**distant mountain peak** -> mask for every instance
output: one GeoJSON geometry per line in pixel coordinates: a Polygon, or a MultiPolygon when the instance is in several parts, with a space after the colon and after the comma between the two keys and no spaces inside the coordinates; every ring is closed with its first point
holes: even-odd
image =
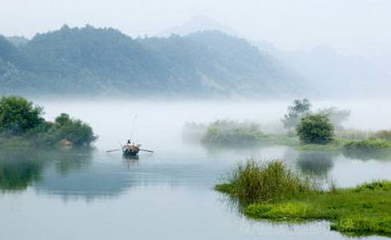
{"type": "Polygon", "coordinates": [[[194,16],[188,20],[188,21],[181,25],[173,27],[162,32],[162,33],[158,34],[158,36],[166,37],[171,35],[174,34],[182,36],[190,34],[195,32],[210,31],[218,31],[230,34],[231,35],[238,35],[234,30],[207,16],[200,15],[198,16],[194,16]]]}

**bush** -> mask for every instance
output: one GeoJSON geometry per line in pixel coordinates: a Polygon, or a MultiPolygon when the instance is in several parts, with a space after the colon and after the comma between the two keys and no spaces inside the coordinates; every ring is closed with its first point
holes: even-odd
{"type": "Polygon", "coordinates": [[[227,192],[236,197],[243,203],[263,202],[270,201],[276,201],[289,198],[301,192],[307,191],[311,189],[309,182],[301,178],[290,170],[280,161],[275,161],[265,165],[259,164],[254,161],[249,161],[244,165],[239,165],[237,169],[234,170],[232,178],[229,183],[216,186],[216,189],[225,192],[227,192]]]}
{"type": "Polygon", "coordinates": [[[63,113],[55,119],[55,123],[51,125],[48,131],[44,133],[42,137],[46,143],[50,144],[54,144],[58,143],[63,140],[68,141],[77,146],[88,145],[96,139],[96,136],[94,136],[92,128],[89,125],[78,120],[71,119],[68,114],[63,113]]]}
{"type": "Polygon", "coordinates": [[[31,129],[35,128],[44,123],[44,119],[42,117],[42,108],[33,105],[33,103],[21,97],[12,96],[8,97],[2,97],[0,100],[0,132],[4,134],[15,135],[20,135],[31,129]]]}
{"type": "Polygon", "coordinates": [[[334,134],[334,126],[330,122],[327,116],[320,114],[313,114],[302,118],[299,124],[296,129],[299,137],[302,142],[306,144],[325,144],[329,143],[333,140],[334,134]]]}
{"type": "Polygon", "coordinates": [[[13,142],[25,145],[54,145],[63,142],[69,145],[75,145],[77,146],[88,145],[96,139],[90,126],[79,120],[71,119],[68,114],[62,114],[56,118],[54,123],[45,121],[41,116],[43,111],[42,108],[34,106],[33,103],[21,97],[2,97],[0,100],[0,133],[4,137],[0,139],[0,144],[14,143],[13,142]]]}
{"type": "Polygon", "coordinates": [[[245,123],[241,123],[230,121],[216,121],[208,126],[207,131],[205,135],[202,139],[202,142],[206,144],[231,146],[238,145],[242,146],[247,145],[253,145],[260,142],[261,139],[264,135],[257,124],[245,123]]]}

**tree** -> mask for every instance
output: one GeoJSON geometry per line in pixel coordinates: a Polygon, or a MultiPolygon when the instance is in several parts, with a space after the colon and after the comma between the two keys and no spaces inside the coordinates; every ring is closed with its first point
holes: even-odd
{"type": "Polygon", "coordinates": [[[87,124],[79,120],[72,119],[68,114],[63,113],[55,118],[55,124],[50,128],[47,134],[48,141],[52,143],[57,143],[62,140],[68,140],[73,144],[77,146],[88,145],[92,142],[98,138],[94,134],[92,128],[87,124]]]}
{"type": "Polygon", "coordinates": [[[305,98],[301,100],[299,99],[294,100],[293,105],[288,106],[288,113],[284,115],[284,117],[282,120],[285,129],[291,130],[296,127],[302,117],[309,113],[311,108],[311,104],[308,99],[305,98]]]}
{"type": "Polygon", "coordinates": [[[298,135],[301,141],[302,142],[308,144],[326,144],[332,141],[334,136],[334,127],[327,116],[322,114],[312,114],[306,116],[301,119],[296,129],[298,135]]]}
{"type": "Polygon", "coordinates": [[[35,128],[44,123],[44,119],[42,117],[42,113],[43,111],[41,107],[35,106],[34,107],[33,103],[21,97],[13,96],[8,97],[2,97],[0,100],[0,133],[4,133],[14,135],[18,135],[22,134],[31,129],[35,128]]]}

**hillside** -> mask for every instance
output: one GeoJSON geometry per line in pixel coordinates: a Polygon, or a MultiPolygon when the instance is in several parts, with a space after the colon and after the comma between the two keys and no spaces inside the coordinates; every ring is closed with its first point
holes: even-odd
{"type": "Polygon", "coordinates": [[[189,96],[234,96],[239,95],[252,96],[289,96],[297,94],[302,86],[299,78],[270,56],[262,53],[246,41],[217,31],[209,31],[194,33],[184,36],[178,36],[174,35],[166,38],[141,38],[133,39],[116,30],[109,28],[99,29],[89,26],[82,28],[71,28],[64,26],[59,30],[37,35],[29,41],[22,44],[14,44],[5,38],[0,36],[0,94],[74,94],[78,95],[89,94],[160,95],[172,96],[184,95],[189,96]]]}

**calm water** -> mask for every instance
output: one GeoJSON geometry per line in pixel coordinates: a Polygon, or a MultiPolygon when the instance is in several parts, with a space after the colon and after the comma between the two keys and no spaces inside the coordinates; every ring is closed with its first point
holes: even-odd
{"type": "MultiPolygon", "coordinates": [[[[317,222],[301,225],[290,225],[251,221],[240,215],[224,196],[213,191],[213,186],[224,178],[237,163],[251,157],[262,160],[284,159],[292,169],[316,176],[319,180],[332,180],[339,186],[351,186],[375,179],[391,179],[391,159],[379,160],[368,158],[358,159],[343,155],[314,152],[299,152],[285,146],[270,146],[237,151],[227,150],[208,150],[198,145],[182,142],[182,125],[188,121],[205,122],[223,118],[260,121],[270,129],[277,127],[271,122],[276,122],[284,112],[287,104],[282,102],[250,103],[155,103],[126,101],[106,102],[39,101],[46,110],[47,117],[52,118],[61,112],[67,112],[90,123],[100,137],[94,151],[39,151],[17,152],[4,149],[0,151],[0,227],[0,239],[183,239],[346,239],[340,234],[329,230],[329,222],[317,222]],[[130,134],[146,148],[155,150],[154,154],[142,153],[139,160],[124,160],[119,153],[105,153],[107,149],[118,148],[119,142],[125,140],[130,134]]],[[[356,103],[331,104],[352,109],[352,116],[346,126],[367,129],[391,128],[391,124],[385,120],[391,118],[391,111],[378,102],[375,110],[369,102],[356,103]]],[[[325,107],[331,103],[318,103],[325,107]]]]}

